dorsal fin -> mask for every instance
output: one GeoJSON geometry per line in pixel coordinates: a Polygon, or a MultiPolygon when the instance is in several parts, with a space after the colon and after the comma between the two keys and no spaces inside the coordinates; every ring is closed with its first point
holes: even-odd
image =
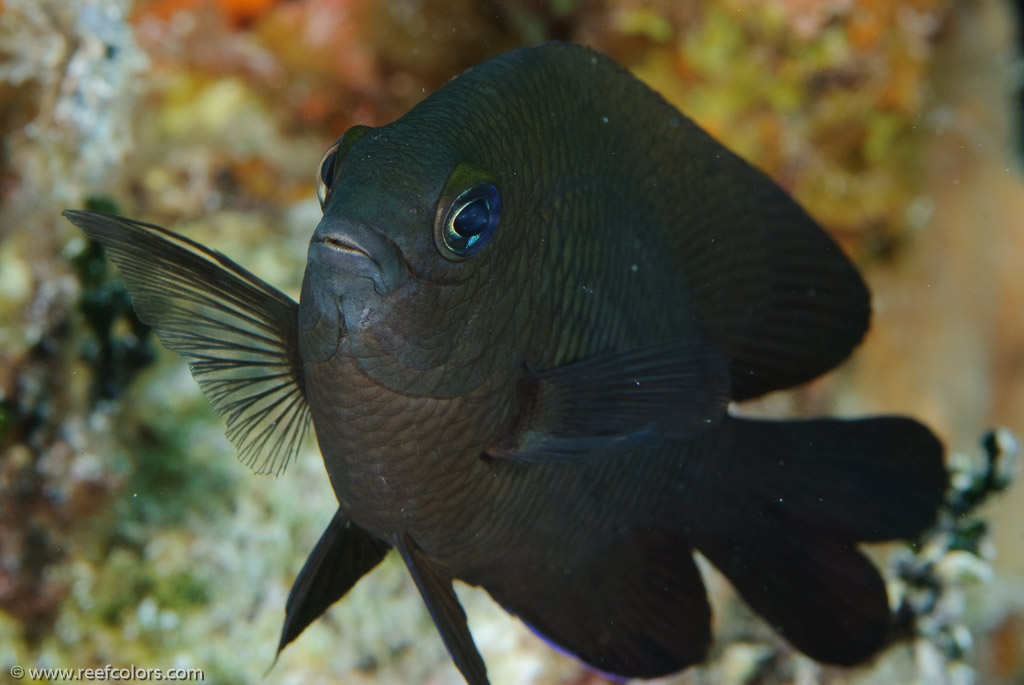
{"type": "Polygon", "coordinates": [[[870,296],[859,274],[833,239],[772,179],[724,147],[656,93],[612,61],[582,46],[554,43],[539,47],[536,53],[547,63],[540,67],[571,89],[584,91],[607,118],[608,124],[593,116],[577,122],[589,128],[578,135],[579,144],[590,145],[591,134],[613,138],[617,120],[627,127],[628,149],[616,152],[616,168],[629,173],[630,202],[647,205],[671,224],[670,237],[702,329],[723,348],[729,358],[733,400],[741,400],[803,383],[835,367],[860,342],[869,324],[870,296]]]}

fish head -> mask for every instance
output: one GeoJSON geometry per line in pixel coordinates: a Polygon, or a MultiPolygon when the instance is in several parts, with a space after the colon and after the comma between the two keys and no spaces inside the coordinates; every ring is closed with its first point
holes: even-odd
{"type": "Polygon", "coordinates": [[[494,309],[506,299],[494,294],[514,289],[501,248],[511,245],[502,234],[513,228],[503,196],[502,171],[476,152],[471,137],[441,126],[432,117],[412,116],[381,128],[353,127],[328,149],[318,169],[319,194],[324,214],[310,241],[300,304],[300,350],[305,362],[326,362],[339,357],[358,362],[364,372],[399,392],[452,397],[483,381],[495,357],[492,319],[503,315],[494,309]]]}
{"type": "Polygon", "coordinates": [[[416,114],[377,129],[352,128],[326,154],[319,170],[323,215],[310,241],[298,317],[299,352],[304,366],[304,385],[327,470],[340,503],[359,525],[380,536],[409,524],[410,511],[448,506],[446,491],[428,476],[433,468],[452,473],[480,464],[479,456],[511,424],[518,397],[514,375],[520,372],[519,338],[510,327],[510,312],[519,309],[525,271],[509,263],[522,258],[513,248],[518,220],[506,198],[506,173],[492,158],[476,153],[475,138],[457,127],[442,126],[436,118],[416,114]]]}

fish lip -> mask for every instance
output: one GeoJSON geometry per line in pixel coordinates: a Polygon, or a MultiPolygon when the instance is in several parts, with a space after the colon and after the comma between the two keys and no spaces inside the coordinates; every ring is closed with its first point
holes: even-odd
{"type": "Polygon", "coordinates": [[[398,288],[408,278],[408,270],[405,259],[397,245],[379,231],[360,223],[342,220],[325,215],[315,231],[309,253],[309,263],[321,261],[340,274],[368,278],[373,282],[375,290],[380,294],[387,294],[398,288]]]}
{"type": "Polygon", "coordinates": [[[370,259],[379,269],[380,265],[375,261],[370,253],[351,240],[344,237],[336,236],[325,236],[322,242],[326,247],[343,252],[347,252],[370,259]]]}

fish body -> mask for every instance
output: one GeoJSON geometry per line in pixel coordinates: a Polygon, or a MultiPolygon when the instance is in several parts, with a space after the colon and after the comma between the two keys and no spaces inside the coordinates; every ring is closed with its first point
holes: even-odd
{"type": "Polygon", "coordinates": [[[697,548],[733,582],[745,600],[798,648],[819,660],[852,665],[883,647],[891,621],[884,583],[857,543],[916,536],[932,523],[946,483],[941,446],[928,429],[908,417],[880,417],[857,420],[754,421],[729,415],[728,404],[799,384],[835,367],[860,342],[870,317],[869,295],[854,267],[831,239],[774,183],[718,143],[618,65],[580,46],[554,43],[509,53],[467,71],[387,127],[354,127],[328,150],[317,173],[324,217],[314,233],[298,305],[223,256],[158,227],[76,211],[68,217],[105,246],[123,272],[137,309],[169,346],[191,358],[193,373],[226,422],[242,458],[259,472],[283,469],[310,419],[340,508],[292,587],[280,649],[396,547],[406,563],[456,664],[470,684],[488,681],[451,583],[455,578],[479,586],[545,638],[601,671],[628,677],[659,677],[703,660],[710,641],[710,610],[692,554],[697,548]]]}
{"type": "MultiPolygon", "coordinates": [[[[548,49],[523,51],[472,69],[390,127],[364,133],[335,164],[337,183],[325,205],[325,220],[311,246],[300,309],[320,313],[339,290],[344,291],[340,323],[330,322],[332,342],[342,328],[337,352],[324,361],[306,362],[307,389],[320,443],[337,493],[352,512],[369,513],[392,492],[407,505],[427,497],[441,508],[466,486],[459,477],[487,478],[478,458],[513,432],[523,413],[523,383],[530,370],[557,368],[577,361],[666,343],[702,341],[709,326],[690,295],[702,279],[723,281],[729,258],[741,262],[737,271],[751,281],[736,286],[747,310],[757,306],[768,279],[750,278],[750,255],[716,255],[734,247],[732,226],[716,226],[713,218],[750,191],[742,176],[762,178],[626,73],[586,50],[552,45],[548,49]],[[452,263],[438,255],[429,225],[451,171],[465,162],[492,173],[502,191],[501,229],[473,260],[452,263]],[[395,243],[376,250],[408,256],[411,273],[385,298],[366,276],[330,266],[336,250],[321,247],[330,234],[351,235],[351,226],[370,227],[395,243]],[[649,154],[656,145],[672,146],[689,163],[665,168],[649,154]],[[452,476],[451,490],[421,483],[425,462],[452,476]],[[619,103],[632,101],[642,106],[635,112],[619,103]],[[366,421],[337,419],[366,413],[366,421]],[[461,107],[453,121],[452,102],[461,107]],[[530,97],[541,88],[547,97],[530,97]]],[[[866,326],[867,292],[845,259],[827,275],[852,291],[823,306],[835,307],[833,326],[847,330],[847,352],[866,326]]],[[[775,186],[759,183],[763,205],[790,215],[818,249],[838,257],[836,245],[775,186]]],[[[769,236],[742,236],[747,251],[774,247],[769,236]]],[[[360,523],[381,535],[396,521],[360,523]]],[[[817,330],[781,331],[780,336],[798,332],[810,347],[817,330]]],[[[300,328],[300,337],[325,338],[312,325],[300,328]]],[[[728,343],[735,331],[725,330],[717,337],[728,343]]],[[[389,501],[381,507],[386,517],[396,510],[389,501]]]]}

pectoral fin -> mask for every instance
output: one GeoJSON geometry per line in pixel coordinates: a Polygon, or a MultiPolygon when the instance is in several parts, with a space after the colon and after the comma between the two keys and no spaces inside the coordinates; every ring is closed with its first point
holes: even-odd
{"type": "Polygon", "coordinates": [[[63,215],[101,245],[122,273],[139,318],[154,328],[164,345],[190,359],[190,370],[218,414],[227,420],[226,434],[238,451],[239,459],[258,473],[280,473],[297,453],[311,420],[303,389],[302,363],[297,348],[297,303],[223,255],[161,227],[94,212],[68,210],[63,215]]]}
{"type": "Polygon", "coordinates": [[[452,577],[432,563],[405,532],[398,537],[396,545],[408,569],[424,600],[452,660],[469,685],[489,685],[485,664],[476,647],[468,627],[466,616],[452,586],[452,577]]]}
{"type": "Polygon", "coordinates": [[[375,567],[385,556],[390,548],[388,544],[372,537],[352,523],[346,514],[339,509],[309,556],[293,585],[286,603],[286,613],[278,648],[278,653],[308,626],[351,589],[360,578],[375,567]]]}
{"type": "Polygon", "coordinates": [[[512,435],[488,451],[492,455],[528,462],[582,460],[616,447],[643,444],[655,445],[666,439],[688,439],[715,425],[726,413],[730,388],[728,360],[712,345],[698,340],[663,343],[598,357],[532,374],[523,387],[525,411],[512,435]]]}

